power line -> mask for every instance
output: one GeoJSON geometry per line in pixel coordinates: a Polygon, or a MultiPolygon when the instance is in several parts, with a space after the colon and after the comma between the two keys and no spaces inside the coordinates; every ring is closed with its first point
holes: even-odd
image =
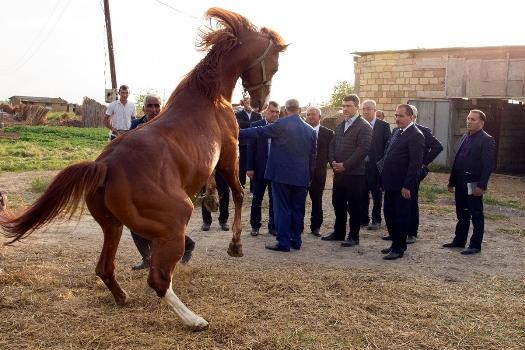
{"type": "MultiPolygon", "coordinates": [[[[47,36],[42,40],[40,42],[36,47],[32,53],[24,60],[20,61],[14,68],[8,69],[4,69],[1,71],[8,71],[15,72],[27,64],[38,52],[43,45],[50,37],[53,32],[60,21],[67,8],[68,8],[71,1],[72,0],[68,0],[66,4],[62,9],[56,20],[49,31],[47,32],[47,36]]],[[[56,5],[53,11],[54,12],[56,8],[56,5]]],[[[37,36],[34,41],[39,37],[37,36]]],[[[46,25],[47,27],[47,22],[46,25]]]]}
{"type": "Polygon", "coordinates": [[[159,0],[154,0],[157,2],[169,8],[178,13],[189,17],[194,19],[199,20],[200,18],[176,8],[171,5],[159,0]]]}

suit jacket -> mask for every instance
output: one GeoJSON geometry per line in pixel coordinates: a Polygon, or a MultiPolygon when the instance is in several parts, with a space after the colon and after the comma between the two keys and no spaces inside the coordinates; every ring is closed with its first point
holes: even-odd
{"type": "Polygon", "coordinates": [[[464,134],[457,145],[457,150],[452,170],[450,176],[448,185],[452,187],[457,186],[460,178],[467,182],[478,182],[477,186],[484,190],[486,190],[489,178],[491,173],[495,167],[495,160],[496,148],[494,138],[483,130],[480,130],[479,133],[469,146],[469,149],[463,164],[459,165],[457,162],[457,157],[461,148],[461,147],[467,138],[468,134],[464,134]],[[458,173],[462,169],[463,174],[458,173]]]}
{"type": "Polygon", "coordinates": [[[427,166],[440,154],[443,149],[443,147],[439,140],[433,135],[431,129],[425,126],[415,123],[415,125],[423,134],[425,138],[425,146],[423,156],[423,165],[427,166]]]}
{"type": "Polygon", "coordinates": [[[317,140],[316,163],[314,173],[314,179],[317,183],[324,184],[326,180],[327,170],[327,164],[329,160],[329,150],[330,144],[334,136],[334,132],[331,130],[321,125],[320,124],[319,131],[317,136],[317,140]]]}
{"type": "Polygon", "coordinates": [[[334,137],[330,144],[329,155],[329,160],[330,164],[334,161],[344,163],[345,172],[334,175],[334,181],[339,181],[346,175],[365,175],[365,158],[369,152],[372,136],[372,126],[359,115],[345,133],[344,131],[345,123],[344,121],[336,127],[334,137]]]}
{"type": "MultiPolygon", "coordinates": [[[[269,138],[266,136],[258,136],[258,137],[249,141],[247,147],[247,165],[246,170],[254,170],[254,180],[264,180],[264,175],[268,158],[269,144],[269,138]]],[[[264,126],[268,124],[265,119],[261,119],[251,124],[251,128],[252,127],[264,126]]]]}
{"type": "MultiPolygon", "coordinates": [[[[247,112],[243,109],[235,113],[237,121],[240,128],[241,129],[249,128],[251,125],[251,123],[262,119],[262,115],[254,111],[252,111],[250,117],[249,117],[247,112]]],[[[242,146],[247,146],[247,142],[248,141],[244,140],[243,141],[239,140],[239,145],[242,146]]]]}
{"type": "Polygon", "coordinates": [[[423,153],[425,145],[425,139],[423,134],[415,125],[411,125],[400,135],[396,139],[388,151],[384,157],[384,165],[382,173],[382,186],[385,191],[400,191],[403,187],[413,191],[418,181],[418,172],[422,165],[423,153]]]}
{"type": "Polygon", "coordinates": [[[304,187],[308,187],[312,178],[315,165],[316,147],[316,133],[311,126],[306,123],[297,115],[293,115],[278,120],[272,124],[239,130],[239,140],[260,137],[267,137],[271,138],[271,146],[265,172],[265,179],[285,184],[304,187]]]}
{"type": "Polygon", "coordinates": [[[389,140],[391,136],[390,126],[388,123],[376,118],[373,128],[372,134],[371,145],[368,153],[368,157],[367,168],[377,171],[376,163],[384,157],[384,153],[389,140]]]}

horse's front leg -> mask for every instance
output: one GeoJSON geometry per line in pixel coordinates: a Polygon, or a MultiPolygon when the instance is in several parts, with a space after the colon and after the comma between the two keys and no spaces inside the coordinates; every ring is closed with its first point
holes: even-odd
{"type": "Polygon", "coordinates": [[[238,172],[239,174],[237,151],[237,144],[222,148],[221,154],[221,158],[216,168],[226,181],[231,190],[235,208],[234,215],[234,220],[232,228],[233,234],[232,240],[228,249],[228,255],[235,257],[243,257],[241,238],[242,227],[241,219],[244,191],[239,180],[238,172]]]}

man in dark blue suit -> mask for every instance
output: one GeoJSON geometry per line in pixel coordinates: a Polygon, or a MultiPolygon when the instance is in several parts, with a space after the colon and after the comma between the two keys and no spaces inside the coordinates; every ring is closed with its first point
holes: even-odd
{"type": "Polygon", "coordinates": [[[495,167],[495,141],[493,137],[486,133],[483,129],[486,118],[484,111],[474,109],[470,111],[467,120],[467,133],[461,137],[449,180],[448,191],[455,192],[456,212],[458,220],[455,231],[455,236],[452,242],[443,245],[443,247],[465,247],[468,236],[471,219],[473,226],[473,232],[468,248],[460,253],[467,255],[480,253],[484,230],[483,195],[486,190],[490,175],[495,167]]]}
{"type": "MultiPolygon", "coordinates": [[[[262,115],[253,110],[250,104],[250,99],[251,98],[247,97],[240,101],[243,109],[236,113],[236,118],[240,129],[249,128],[253,122],[257,121],[262,119],[262,115]]],[[[248,140],[239,140],[239,177],[241,185],[244,187],[246,182],[246,178],[247,150],[248,140]]]]}
{"type": "Polygon", "coordinates": [[[364,100],[362,109],[364,119],[366,119],[372,127],[372,139],[370,148],[367,157],[365,158],[366,174],[366,183],[367,187],[364,193],[361,212],[362,216],[361,223],[362,226],[368,225],[368,230],[376,230],[380,228],[382,220],[381,216],[382,202],[383,194],[381,190],[381,183],[380,174],[377,168],[376,162],[383,158],[386,147],[391,136],[390,127],[388,123],[381,120],[376,117],[377,108],[375,100],[364,100]],[[370,221],[369,212],[370,194],[372,195],[373,205],[371,223],[370,221]]]}
{"type": "MultiPolygon", "coordinates": [[[[253,195],[250,214],[251,236],[258,236],[261,225],[261,206],[267,186],[268,188],[269,203],[268,224],[269,234],[276,235],[274,220],[271,187],[271,182],[264,177],[270,146],[270,139],[265,136],[248,141],[247,152],[247,175],[251,180],[253,195]]],[[[252,127],[264,126],[273,123],[278,119],[280,110],[278,102],[273,101],[269,101],[267,109],[263,112],[264,118],[251,124],[252,127]]]]}
{"type": "Polygon", "coordinates": [[[305,204],[308,187],[311,181],[315,165],[316,143],[316,134],[312,127],[303,121],[299,115],[300,111],[299,102],[295,99],[286,100],[285,108],[286,116],[269,125],[239,130],[239,140],[264,136],[271,138],[271,146],[264,177],[272,182],[272,188],[274,212],[274,216],[277,232],[277,243],[273,245],[266,245],[267,249],[278,251],[289,252],[290,248],[300,249],[302,243],[301,236],[304,226],[305,204]]]}
{"type": "Polygon", "coordinates": [[[439,140],[433,135],[431,129],[416,122],[418,111],[415,106],[411,105],[413,112],[413,120],[414,124],[423,134],[425,138],[425,147],[423,153],[422,167],[419,171],[417,186],[411,201],[411,213],[409,226],[407,236],[407,244],[415,243],[418,237],[419,217],[418,195],[420,182],[427,176],[429,171],[428,166],[440,154],[443,149],[443,147],[439,140]]]}
{"type": "Polygon", "coordinates": [[[425,142],[423,134],[412,122],[413,112],[410,106],[406,104],[401,104],[396,108],[395,118],[398,129],[393,133],[383,158],[376,164],[382,175],[382,186],[385,192],[384,205],[384,215],[388,231],[392,240],[391,247],[382,250],[385,260],[393,260],[403,257],[406,247],[407,232],[410,218],[410,209],[411,197],[415,194],[419,171],[421,167],[425,142]]]}

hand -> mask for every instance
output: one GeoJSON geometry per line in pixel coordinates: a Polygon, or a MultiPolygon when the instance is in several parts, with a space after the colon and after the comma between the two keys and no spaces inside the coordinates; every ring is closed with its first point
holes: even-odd
{"type": "Polygon", "coordinates": [[[411,195],[410,190],[403,187],[401,190],[401,194],[404,199],[410,199],[411,197],[411,195]]]}
{"type": "Polygon", "coordinates": [[[448,186],[448,190],[450,193],[454,193],[454,187],[452,186],[448,186]]]}
{"type": "Polygon", "coordinates": [[[334,173],[341,173],[345,171],[345,170],[344,166],[342,162],[340,163],[333,161],[332,163],[332,167],[334,171],[334,173]]]}
{"type": "Polygon", "coordinates": [[[254,170],[248,170],[247,169],[246,174],[250,179],[253,179],[254,175],[254,170]]]}
{"type": "Polygon", "coordinates": [[[484,194],[484,190],[479,187],[476,186],[473,190],[472,193],[473,196],[478,196],[478,197],[483,195],[484,194]]]}

